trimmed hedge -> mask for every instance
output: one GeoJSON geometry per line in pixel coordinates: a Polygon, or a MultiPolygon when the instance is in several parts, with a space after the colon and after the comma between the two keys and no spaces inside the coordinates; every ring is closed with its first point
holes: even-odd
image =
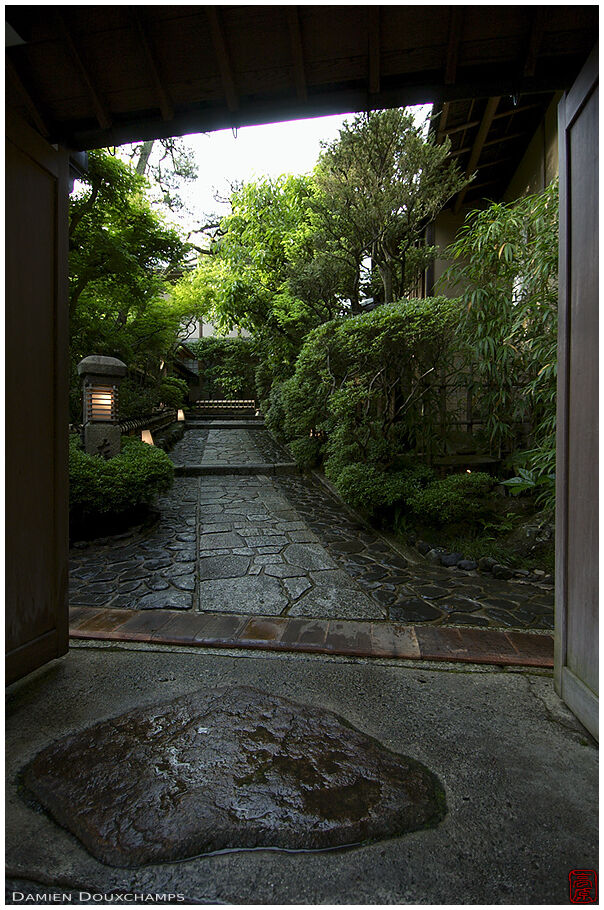
{"type": "Polygon", "coordinates": [[[69,466],[70,486],[69,501],[71,522],[77,526],[94,523],[98,519],[106,520],[124,517],[136,511],[139,507],[150,505],[158,493],[166,491],[171,487],[174,476],[174,467],[168,456],[162,451],[135,438],[122,437],[122,452],[113,458],[106,460],[99,456],[88,455],[82,449],[79,437],[71,434],[69,442],[69,466]]]}

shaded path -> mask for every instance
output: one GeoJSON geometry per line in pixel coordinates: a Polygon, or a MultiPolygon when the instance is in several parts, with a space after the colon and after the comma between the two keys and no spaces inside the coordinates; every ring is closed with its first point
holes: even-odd
{"type": "Polygon", "coordinates": [[[292,473],[270,476],[276,462],[286,468],[289,458],[256,421],[209,421],[188,428],[182,441],[175,446],[170,457],[180,466],[172,491],[157,502],[161,517],[155,526],[73,548],[69,598],[73,606],[139,610],[171,610],[327,620],[382,621],[547,630],[553,628],[553,592],[551,587],[521,581],[503,582],[476,572],[467,573],[423,563],[412,564],[377,533],[361,524],[315,480],[292,473]],[[198,469],[220,472],[195,476],[198,469]],[[237,474],[226,473],[236,465],[237,474]]]}

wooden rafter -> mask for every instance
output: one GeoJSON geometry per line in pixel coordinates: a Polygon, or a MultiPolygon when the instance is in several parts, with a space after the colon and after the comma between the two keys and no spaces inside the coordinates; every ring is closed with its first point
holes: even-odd
{"type": "Polygon", "coordinates": [[[505,135],[485,142],[483,147],[485,148],[489,147],[514,140],[520,138],[526,138],[526,132],[517,132],[517,133],[505,135]]]}
{"type": "Polygon", "coordinates": [[[210,28],[214,50],[216,54],[222,85],[228,108],[231,113],[239,110],[239,100],[235,84],[232,67],[220,18],[216,7],[206,6],[205,8],[210,28]]]}
{"type": "Polygon", "coordinates": [[[508,117],[514,116],[517,114],[521,113],[541,107],[541,105],[537,103],[528,104],[508,110],[497,113],[493,118],[493,120],[497,120],[508,117]]]}
{"type": "Polygon", "coordinates": [[[6,71],[12,80],[15,86],[18,90],[37,130],[42,136],[47,137],[50,135],[50,131],[43,116],[40,113],[30,94],[24,85],[12,62],[6,54],[5,61],[6,71]]]}
{"type": "Polygon", "coordinates": [[[538,54],[540,49],[545,22],[545,14],[542,8],[537,7],[533,14],[527,49],[523,69],[523,76],[527,78],[533,77],[535,74],[538,54]]]}
{"type": "Polygon", "coordinates": [[[288,21],[290,36],[293,66],[293,72],[297,95],[299,99],[305,102],[308,100],[308,94],[301,29],[300,25],[299,14],[297,6],[292,6],[287,8],[288,21]]]}
{"type": "MultiPolygon", "coordinates": [[[[470,153],[470,157],[465,171],[466,177],[470,177],[474,171],[486,142],[486,138],[490,128],[500,100],[499,95],[488,99],[480,125],[470,153]]],[[[453,209],[454,213],[458,213],[466,194],[468,188],[466,185],[457,196],[453,209]]]]}
{"type": "Polygon", "coordinates": [[[100,96],[92,80],[79,52],[63,17],[60,13],[55,13],[61,36],[64,42],[67,46],[77,68],[88,90],[99,126],[103,129],[108,129],[113,125],[107,108],[100,96]]]}
{"type": "Polygon", "coordinates": [[[437,135],[436,140],[439,145],[442,142],[446,134],[447,130],[446,130],[448,118],[450,111],[450,102],[445,102],[442,106],[440,117],[437,130],[437,135]]]}
{"type": "Polygon", "coordinates": [[[486,162],[477,164],[476,169],[478,171],[485,170],[492,167],[499,166],[503,164],[510,164],[513,160],[510,156],[502,158],[499,158],[493,161],[486,162]]]}
{"type": "MultiPolygon", "coordinates": [[[[516,133],[498,137],[484,142],[483,149],[489,147],[520,138],[527,135],[523,132],[516,133]]],[[[450,153],[450,157],[455,157],[472,151],[472,147],[468,146],[465,146],[450,153]]]]}
{"type": "Polygon", "coordinates": [[[463,28],[464,10],[462,6],[451,6],[449,31],[444,81],[445,85],[450,85],[455,84],[461,37],[463,28]]]}
{"type": "Polygon", "coordinates": [[[480,124],[479,119],[474,121],[470,121],[460,125],[453,127],[445,129],[446,135],[450,135],[458,133],[474,127],[480,124]]]}
{"type": "Polygon", "coordinates": [[[380,47],[380,10],[379,6],[371,6],[368,10],[368,82],[370,94],[378,94],[380,89],[381,52],[380,47]]]}
{"type": "Polygon", "coordinates": [[[154,84],[160,111],[164,121],[168,121],[174,119],[174,109],[168,93],[162,82],[159,64],[145,25],[141,16],[140,7],[132,7],[132,16],[145,56],[154,84]]]}

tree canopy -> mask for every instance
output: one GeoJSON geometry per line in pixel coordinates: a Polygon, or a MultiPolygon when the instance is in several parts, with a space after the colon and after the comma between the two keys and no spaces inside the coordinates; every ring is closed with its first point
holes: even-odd
{"type": "Polygon", "coordinates": [[[264,178],[239,186],[231,196],[232,213],[222,221],[207,258],[202,256],[195,276],[187,280],[177,293],[198,295],[213,322],[225,329],[237,325],[272,338],[279,348],[288,343],[298,350],[303,336],[314,327],[333,318],[362,312],[362,297],[371,294],[385,303],[406,293],[436,251],[423,245],[423,229],[453,195],[466,183],[455,163],[447,162],[449,144],[436,145],[404,110],[389,110],[360,115],[343,125],[338,138],[324,147],[312,176],[284,176],[275,180],[264,178]]]}
{"type": "Polygon", "coordinates": [[[158,374],[160,359],[167,359],[176,344],[183,325],[196,316],[198,308],[194,300],[181,301],[168,295],[169,285],[179,277],[187,247],[176,229],[167,225],[159,212],[153,209],[145,193],[146,181],[130,167],[107,151],[100,150],[89,153],[89,168],[80,188],[70,199],[69,245],[70,249],[70,348],[72,372],[81,358],[91,353],[109,354],[123,359],[130,368],[149,376],[158,374]]]}

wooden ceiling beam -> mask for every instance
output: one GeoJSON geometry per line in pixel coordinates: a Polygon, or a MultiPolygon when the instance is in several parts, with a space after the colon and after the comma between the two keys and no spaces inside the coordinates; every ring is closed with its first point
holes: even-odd
{"type": "Polygon", "coordinates": [[[287,10],[293,65],[293,72],[297,96],[301,101],[306,102],[308,99],[308,91],[304,59],[304,55],[298,6],[289,6],[287,10]]]}
{"type": "Polygon", "coordinates": [[[6,71],[21,96],[27,110],[36,128],[41,135],[46,138],[50,135],[50,131],[46,123],[45,119],[41,114],[28,91],[25,87],[14,65],[6,54],[5,59],[6,71]]]}
{"type": "Polygon", "coordinates": [[[164,121],[171,121],[174,117],[174,108],[168,93],[163,84],[160,74],[160,67],[155,52],[153,48],[140,12],[141,7],[132,7],[132,16],[144,53],[154,84],[158,102],[158,106],[164,121]]]}
{"type": "Polygon", "coordinates": [[[480,125],[480,120],[474,120],[454,127],[448,128],[445,131],[446,135],[450,135],[455,134],[480,125]]]}
{"type": "Polygon", "coordinates": [[[112,125],[112,121],[107,107],[101,98],[93,82],[71,35],[63,16],[57,12],[55,14],[61,36],[63,41],[67,46],[75,64],[87,88],[95,113],[95,115],[101,129],[110,129],[112,125]]]}
{"type": "Polygon", "coordinates": [[[437,135],[436,140],[439,145],[441,143],[445,137],[448,118],[451,106],[449,102],[445,102],[442,106],[437,131],[437,135]]]}
{"type": "Polygon", "coordinates": [[[476,170],[479,171],[504,164],[509,164],[513,162],[513,158],[509,157],[499,158],[490,162],[480,163],[476,166],[476,170]]]}
{"type": "Polygon", "coordinates": [[[209,24],[214,49],[217,59],[223,89],[229,111],[234,114],[239,108],[239,100],[230,59],[224,34],[217,7],[206,6],[205,9],[209,24]]]}
{"type": "MultiPolygon", "coordinates": [[[[483,145],[483,148],[486,148],[523,137],[527,137],[525,132],[518,132],[516,133],[507,135],[486,141],[483,145]]],[[[451,152],[449,157],[456,157],[471,151],[473,147],[467,146],[451,152]]]]}
{"type": "Polygon", "coordinates": [[[541,107],[541,105],[537,103],[533,103],[514,108],[504,111],[497,113],[493,118],[493,120],[498,120],[504,118],[513,116],[517,114],[521,113],[541,107]]]}
{"type": "Polygon", "coordinates": [[[454,84],[456,79],[457,69],[464,16],[464,8],[460,6],[452,6],[450,13],[449,30],[447,52],[445,68],[444,81],[445,85],[450,85],[454,84]]]}
{"type": "MultiPolygon", "coordinates": [[[[488,99],[482,119],[475,139],[472,147],[469,160],[466,169],[465,174],[468,179],[471,176],[475,169],[485,144],[487,136],[497,109],[500,99],[499,95],[488,99]]],[[[455,202],[453,211],[457,215],[464,199],[468,188],[466,185],[458,194],[455,202]]]]}
{"type": "Polygon", "coordinates": [[[544,9],[538,6],[533,13],[527,48],[524,61],[523,70],[523,76],[529,78],[535,75],[537,60],[541,44],[544,28],[546,22],[544,9]]]}
{"type": "Polygon", "coordinates": [[[379,6],[371,6],[368,10],[369,21],[368,24],[368,76],[369,94],[378,94],[380,90],[381,52],[380,44],[381,42],[380,35],[380,10],[379,6]]]}
{"type": "Polygon", "coordinates": [[[490,140],[484,143],[484,148],[489,147],[520,138],[524,137],[528,139],[526,132],[518,132],[513,134],[505,135],[501,137],[490,140]]]}

